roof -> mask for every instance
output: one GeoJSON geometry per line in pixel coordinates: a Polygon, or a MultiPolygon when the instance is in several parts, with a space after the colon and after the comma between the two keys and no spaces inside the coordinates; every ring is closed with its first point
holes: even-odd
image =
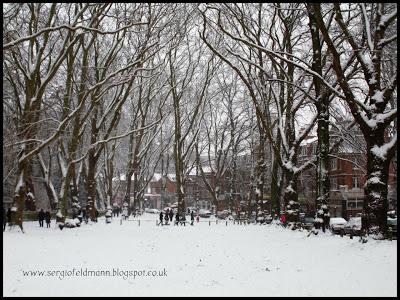
{"type": "Polygon", "coordinates": [[[303,146],[314,143],[315,142],[319,139],[318,138],[317,136],[311,136],[307,137],[302,141],[300,145],[303,146]]]}
{"type": "MultiPolygon", "coordinates": [[[[151,182],[155,182],[159,181],[162,177],[161,173],[154,173],[151,182]]],[[[121,174],[119,177],[115,177],[111,180],[116,181],[126,181],[126,174],[121,174]]],[[[166,175],[170,181],[176,181],[176,175],[172,173],[166,175]]],[[[132,174],[131,180],[134,180],[134,176],[132,174]]]]}
{"type": "MultiPolygon", "coordinates": [[[[205,174],[209,174],[212,173],[212,170],[210,166],[202,166],[202,169],[205,174]]],[[[189,175],[194,176],[196,175],[197,168],[195,167],[190,171],[189,175]]],[[[199,169],[199,175],[201,174],[200,171],[201,172],[199,169]]]]}

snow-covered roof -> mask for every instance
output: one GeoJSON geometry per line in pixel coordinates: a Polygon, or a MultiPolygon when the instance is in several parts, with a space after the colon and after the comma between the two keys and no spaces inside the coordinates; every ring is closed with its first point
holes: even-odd
{"type": "MultiPolygon", "coordinates": [[[[153,175],[153,179],[152,177],[151,182],[155,182],[160,180],[162,177],[161,173],[154,173],[153,175]]],[[[126,181],[126,174],[121,174],[119,178],[117,177],[115,177],[111,180],[116,181],[126,181]]],[[[167,173],[167,177],[172,181],[176,181],[176,175],[172,173],[168,174],[167,173]]],[[[131,180],[134,180],[134,176],[132,174],[131,180]]]]}
{"type": "Polygon", "coordinates": [[[330,225],[336,224],[343,225],[347,223],[347,222],[344,218],[338,217],[334,217],[336,218],[330,218],[330,225]]]}
{"type": "MultiPolygon", "coordinates": [[[[203,172],[207,174],[212,172],[212,170],[210,166],[202,166],[202,168],[203,172]]],[[[194,176],[196,175],[197,168],[195,167],[190,171],[189,175],[194,176]]],[[[201,172],[201,171],[199,170],[198,172],[200,176],[201,172]]]]}
{"type": "Polygon", "coordinates": [[[159,197],[162,195],[158,194],[150,194],[146,193],[145,195],[144,193],[144,197],[159,197]]]}
{"type": "Polygon", "coordinates": [[[318,137],[316,136],[311,136],[307,138],[306,138],[303,140],[302,141],[300,145],[301,146],[305,146],[309,144],[311,144],[317,141],[318,139],[318,137]]]}
{"type": "MultiPolygon", "coordinates": [[[[154,173],[151,182],[157,182],[161,180],[162,178],[162,174],[160,173],[154,173]]],[[[172,173],[168,173],[170,174],[167,174],[167,176],[170,181],[176,181],[176,174],[172,173]]]]}

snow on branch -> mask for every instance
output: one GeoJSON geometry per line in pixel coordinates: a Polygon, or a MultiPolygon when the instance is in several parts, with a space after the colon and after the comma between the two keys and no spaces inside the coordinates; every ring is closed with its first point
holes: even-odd
{"type": "Polygon", "coordinates": [[[318,78],[330,89],[337,95],[341,98],[345,99],[346,97],[341,92],[336,89],[319,74],[308,67],[295,62],[292,60],[288,59],[274,51],[268,49],[252,42],[239,37],[233,35],[229,32],[225,30],[219,20],[218,24],[219,28],[227,35],[234,40],[239,41],[247,45],[255,48],[265,53],[270,54],[286,62],[295,66],[312,75],[317,77],[318,78]]]}
{"type": "Polygon", "coordinates": [[[370,51],[373,51],[374,49],[373,42],[372,44],[371,32],[369,24],[369,21],[366,10],[365,5],[364,3],[361,3],[360,6],[362,10],[364,22],[366,33],[368,43],[370,51]]]}
{"type": "Polygon", "coordinates": [[[380,27],[382,27],[386,28],[397,16],[397,7],[393,12],[382,16],[381,17],[379,24],[380,27]]]}
{"type": "Polygon", "coordinates": [[[378,42],[378,46],[383,47],[392,42],[396,40],[397,38],[397,34],[395,34],[388,38],[382,39],[378,42]]]}
{"type": "Polygon", "coordinates": [[[315,125],[316,123],[317,117],[318,119],[318,114],[316,114],[310,121],[309,125],[307,126],[303,132],[299,134],[299,135],[294,142],[295,147],[298,147],[300,144],[309,133],[315,125]]]}
{"type": "Polygon", "coordinates": [[[96,28],[88,27],[80,25],[76,26],[65,25],[61,25],[53,27],[48,27],[41,30],[31,35],[20,38],[4,45],[3,46],[3,50],[7,50],[12,47],[25,41],[33,39],[37,37],[42,34],[54,31],[57,31],[61,29],[67,29],[73,32],[82,29],[82,30],[95,32],[102,35],[112,34],[116,34],[117,33],[133,26],[141,25],[145,25],[149,23],[145,22],[140,22],[138,23],[131,23],[126,26],[120,28],[112,31],[103,31],[96,28]]]}
{"type": "Polygon", "coordinates": [[[387,154],[391,154],[391,153],[396,146],[397,140],[397,132],[396,132],[390,141],[381,146],[375,145],[375,146],[371,148],[371,152],[376,156],[384,160],[388,159],[391,156],[387,154]]]}
{"type": "Polygon", "coordinates": [[[71,162],[74,164],[79,162],[85,158],[91,149],[93,149],[97,146],[101,144],[107,143],[114,140],[120,139],[129,135],[133,133],[148,129],[159,123],[162,119],[161,117],[160,119],[150,124],[143,127],[131,130],[120,135],[111,137],[104,140],[101,140],[96,142],[88,147],[88,149],[85,154],[81,157],[71,162]]]}

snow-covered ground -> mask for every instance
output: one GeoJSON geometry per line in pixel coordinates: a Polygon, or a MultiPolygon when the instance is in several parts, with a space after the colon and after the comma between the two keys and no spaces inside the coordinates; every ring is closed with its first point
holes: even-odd
{"type": "Polygon", "coordinates": [[[397,241],[376,241],[371,239],[365,244],[359,243],[358,238],[352,239],[328,234],[307,237],[305,232],[295,232],[273,225],[259,226],[255,225],[211,224],[204,222],[189,226],[155,226],[157,215],[144,214],[140,225],[132,221],[121,223],[114,219],[112,224],[105,224],[104,219],[99,219],[99,223],[61,231],[52,224],[52,228],[40,228],[36,222],[25,222],[25,235],[14,229],[3,233],[3,296],[213,296],[397,296],[397,241]],[[44,271],[44,275],[33,275],[28,271],[44,271]]]}

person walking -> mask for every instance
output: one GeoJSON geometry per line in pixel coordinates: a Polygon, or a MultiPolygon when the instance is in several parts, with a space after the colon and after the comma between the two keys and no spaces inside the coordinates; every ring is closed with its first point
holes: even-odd
{"type": "Polygon", "coordinates": [[[6,227],[7,221],[6,211],[3,205],[3,230],[4,232],[6,227]]]}
{"type": "Polygon", "coordinates": [[[194,225],[194,211],[191,211],[191,225],[194,225]]]}
{"type": "Polygon", "coordinates": [[[281,220],[282,225],[286,227],[286,215],[284,212],[282,215],[281,213],[280,222],[281,220]]]}
{"type": "Polygon", "coordinates": [[[7,222],[11,228],[12,222],[12,213],[11,208],[8,208],[7,213],[7,222]]]}
{"type": "Polygon", "coordinates": [[[172,223],[173,217],[173,211],[174,210],[170,209],[169,214],[169,218],[172,223]]]}
{"type": "Polygon", "coordinates": [[[165,225],[168,225],[169,217],[168,212],[166,212],[164,217],[165,221],[165,225]]]}
{"type": "Polygon", "coordinates": [[[88,222],[88,217],[86,209],[84,208],[82,211],[82,217],[85,223],[87,224],[88,222]]]}
{"type": "Polygon", "coordinates": [[[175,219],[175,224],[178,225],[179,223],[179,214],[177,211],[175,219]]]}
{"type": "Polygon", "coordinates": [[[50,228],[51,219],[51,215],[49,211],[47,211],[45,212],[45,216],[46,224],[47,228],[50,228]]]}
{"type": "Polygon", "coordinates": [[[163,213],[161,210],[159,217],[160,223],[157,225],[163,225],[163,213]]]}
{"type": "Polygon", "coordinates": [[[45,216],[45,214],[42,208],[38,214],[38,218],[40,227],[43,227],[45,216]]]}

